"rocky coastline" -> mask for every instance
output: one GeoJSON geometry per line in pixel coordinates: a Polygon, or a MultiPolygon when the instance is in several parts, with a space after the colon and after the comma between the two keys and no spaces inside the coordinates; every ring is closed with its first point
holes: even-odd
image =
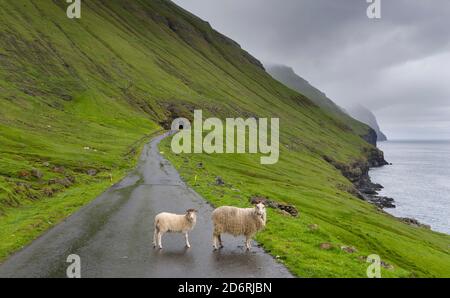
{"type": "Polygon", "coordinates": [[[384,188],[382,185],[373,183],[370,178],[369,171],[371,168],[384,166],[389,164],[384,158],[383,152],[374,147],[365,152],[368,160],[359,160],[349,164],[345,164],[337,162],[327,157],[323,158],[331,164],[343,174],[348,179],[354,184],[354,188],[348,191],[359,198],[371,203],[382,209],[387,208],[395,208],[394,199],[388,197],[380,196],[379,191],[384,188]]]}
{"type": "MultiPolygon", "coordinates": [[[[374,147],[366,151],[367,161],[357,161],[349,165],[336,162],[330,158],[324,157],[325,160],[334,166],[348,179],[353,183],[354,189],[349,190],[351,193],[359,198],[377,206],[380,211],[384,209],[396,208],[395,201],[393,198],[379,195],[379,193],[383,188],[382,184],[373,183],[369,175],[370,169],[384,166],[390,164],[385,160],[383,152],[377,148],[374,147]]],[[[418,220],[411,218],[397,218],[401,221],[411,226],[431,229],[430,225],[422,224],[418,220]]]]}
{"type": "Polygon", "coordinates": [[[381,209],[390,208],[395,208],[395,200],[392,198],[384,196],[380,196],[379,193],[384,187],[380,184],[372,182],[369,173],[370,169],[384,166],[390,164],[384,159],[384,154],[380,149],[375,148],[375,150],[371,150],[368,155],[367,163],[364,165],[359,165],[361,172],[361,176],[356,177],[354,184],[358,192],[358,197],[367,201],[375,205],[381,209]]]}

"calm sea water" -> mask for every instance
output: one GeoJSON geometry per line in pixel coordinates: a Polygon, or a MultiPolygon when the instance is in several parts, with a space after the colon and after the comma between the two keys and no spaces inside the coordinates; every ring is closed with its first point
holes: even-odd
{"type": "Polygon", "coordinates": [[[373,182],[382,184],[385,188],[381,191],[380,195],[391,197],[395,199],[396,209],[384,209],[395,216],[415,218],[423,223],[431,225],[433,230],[450,234],[450,141],[389,141],[378,144],[380,149],[384,151],[386,160],[394,165],[370,170],[370,175],[373,182]]]}

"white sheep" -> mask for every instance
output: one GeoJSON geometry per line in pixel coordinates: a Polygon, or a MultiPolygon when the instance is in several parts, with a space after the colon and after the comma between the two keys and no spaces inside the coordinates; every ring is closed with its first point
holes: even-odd
{"type": "Polygon", "coordinates": [[[191,246],[189,242],[188,233],[190,231],[193,229],[196,223],[197,216],[196,215],[197,210],[193,209],[188,209],[184,215],[180,215],[168,213],[161,213],[156,216],[154,222],[154,228],[153,245],[154,247],[159,246],[160,249],[162,249],[162,237],[166,232],[173,233],[184,233],[186,242],[186,247],[190,248],[191,246]]]}
{"type": "Polygon", "coordinates": [[[246,239],[245,243],[247,250],[251,250],[251,240],[257,232],[263,229],[266,224],[266,213],[265,204],[258,202],[254,208],[240,208],[227,206],[219,207],[213,211],[212,218],[214,226],[213,237],[213,246],[215,250],[218,250],[218,243],[222,249],[223,246],[221,236],[222,233],[226,233],[235,236],[244,235],[246,239]]]}

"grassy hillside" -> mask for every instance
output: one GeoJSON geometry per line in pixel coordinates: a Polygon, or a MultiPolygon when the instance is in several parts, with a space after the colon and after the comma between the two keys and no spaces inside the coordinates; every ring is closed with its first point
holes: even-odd
{"type": "MultiPolygon", "coordinates": [[[[248,206],[248,199],[254,196],[265,196],[284,204],[296,205],[301,215],[295,218],[273,209],[269,209],[267,229],[256,238],[268,252],[276,256],[296,274],[305,277],[366,277],[367,264],[363,258],[371,254],[378,254],[388,265],[382,269],[382,277],[400,277],[449,276],[449,236],[405,225],[393,217],[381,211],[377,211],[374,206],[353,197],[343,190],[352,185],[336,171],[313,155],[300,153],[283,149],[280,161],[276,166],[267,167],[259,165],[259,157],[220,155],[170,155],[170,160],[180,171],[184,179],[201,195],[216,206],[227,205],[248,206]],[[216,185],[215,180],[218,175],[226,182],[224,186],[216,185]],[[341,247],[352,247],[357,250],[352,253],[345,252],[341,247]],[[328,250],[319,248],[324,243],[331,244],[332,248],[328,250]]],[[[169,152],[170,140],[166,140],[162,147],[164,152],[169,152]]]]}
{"type": "Polygon", "coordinates": [[[0,3],[0,260],[87,202],[126,172],[132,165],[143,142],[177,116],[191,117],[193,108],[203,109],[205,116],[230,117],[280,117],[282,150],[280,162],[273,166],[261,166],[256,156],[240,155],[216,155],[176,156],[165,150],[186,179],[207,199],[217,205],[230,204],[245,206],[251,195],[258,194],[296,205],[302,214],[299,218],[291,218],[271,211],[268,229],[258,239],[272,254],[277,255],[294,272],[303,276],[364,276],[366,265],[358,256],[376,252],[395,269],[385,270],[386,276],[450,276],[448,247],[450,240],[448,236],[407,226],[347,193],[354,186],[324,159],[346,164],[367,161],[367,156],[377,150],[362,139],[348,126],[314,104],[306,98],[271,78],[257,61],[231,40],[216,32],[205,22],[167,1],[159,0],[135,0],[83,1],[81,21],[66,18],[64,1],[7,1],[0,3]],[[339,249],[322,250],[318,247],[323,242],[355,246],[359,252],[350,254],[339,249]],[[212,187],[213,178],[220,175],[228,184],[223,187],[212,187]],[[310,231],[307,226],[312,223],[318,225],[318,230],[310,231]],[[201,160],[207,166],[204,170],[196,166],[201,160]]]}

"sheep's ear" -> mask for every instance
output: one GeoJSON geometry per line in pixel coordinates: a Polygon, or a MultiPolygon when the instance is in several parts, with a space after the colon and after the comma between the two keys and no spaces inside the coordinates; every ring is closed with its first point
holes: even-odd
{"type": "Polygon", "coordinates": [[[261,200],[257,203],[260,203],[267,207],[269,205],[268,200],[261,200]]]}

